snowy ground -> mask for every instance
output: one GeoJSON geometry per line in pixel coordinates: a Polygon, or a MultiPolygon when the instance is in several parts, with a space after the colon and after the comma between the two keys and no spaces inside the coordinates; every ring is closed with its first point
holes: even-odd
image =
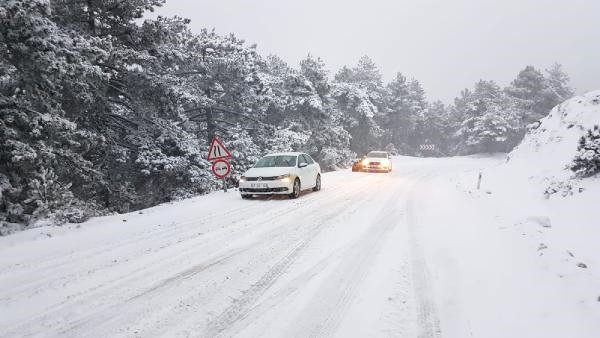
{"type": "Polygon", "coordinates": [[[591,201],[600,200],[592,191],[564,200],[544,200],[541,193],[515,178],[501,176],[505,156],[463,157],[440,159],[395,158],[393,174],[373,174],[342,171],[323,175],[323,191],[306,193],[296,200],[281,198],[242,200],[235,191],[226,194],[221,192],[130,214],[97,218],[78,226],[32,229],[0,239],[0,336],[69,336],[73,337],[156,336],[288,336],[508,337],[597,337],[600,332],[600,255],[597,244],[600,228],[591,201]],[[483,168],[482,190],[475,190],[477,174],[483,168]]]}

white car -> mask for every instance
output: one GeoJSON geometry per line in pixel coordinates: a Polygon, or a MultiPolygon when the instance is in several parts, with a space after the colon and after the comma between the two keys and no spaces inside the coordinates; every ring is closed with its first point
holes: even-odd
{"type": "Polygon", "coordinates": [[[277,153],[268,155],[262,158],[239,179],[239,190],[242,198],[249,198],[254,195],[277,194],[287,194],[291,198],[297,198],[302,190],[311,189],[318,192],[321,188],[321,170],[320,165],[311,158],[308,154],[296,152],[291,152],[287,153],[277,153]]]}
{"type": "Polygon", "coordinates": [[[388,172],[388,173],[392,171],[392,164],[391,157],[389,153],[385,151],[370,151],[367,155],[362,161],[362,171],[375,172],[388,172]]]}

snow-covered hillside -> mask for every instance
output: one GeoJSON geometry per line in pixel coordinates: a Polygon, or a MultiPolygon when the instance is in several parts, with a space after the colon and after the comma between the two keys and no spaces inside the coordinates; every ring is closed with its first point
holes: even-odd
{"type": "Polygon", "coordinates": [[[447,226],[455,229],[436,239],[437,230],[428,233],[431,238],[429,263],[434,266],[450,265],[440,273],[439,292],[445,300],[438,304],[442,318],[455,318],[442,323],[442,330],[451,336],[494,336],[488,329],[492,327],[514,333],[504,336],[545,337],[580,337],[597,336],[598,325],[592,323],[600,318],[600,253],[598,246],[600,227],[597,210],[600,199],[600,179],[593,177],[577,179],[567,167],[576,154],[578,141],[586,130],[600,123],[600,91],[594,91],[566,101],[554,108],[548,116],[532,127],[520,145],[503,160],[493,165],[460,174],[455,183],[467,201],[455,203],[450,210],[439,209],[447,220],[447,226]],[[463,217],[456,217],[455,205],[470,205],[469,210],[462,207],[463,217]],[[477,276],[476,280],[458,281],[452,275],[477,276]],[[468,321],[472,331],[465,331],[466,327],[454,323],[468,321]],[[481,189],[477,189],[477,176],[482,172],[481,189]],[[549,187],[557,189],[556,194],[548,193],[549,187]],[[446,296],[456,292],[457,296],[446,296]],[[495,307],[491,311],[486,306],[495,307]],[[478,335],[472,332],[487,333],[478,335]]]}
{"type": "Polygon", "coordinates": [[[573,174],[566,167],[573,159],[575,155],[578,141],[585,131],[600,123],[600,89],[572,98],[557,106],[544,118],[538,123],[533,124],[521,144],[510,153],[510,164],[506,168],[520,171],[543,179],[550,179],[554,177],[558,179],[565,179],[573,174]]]}

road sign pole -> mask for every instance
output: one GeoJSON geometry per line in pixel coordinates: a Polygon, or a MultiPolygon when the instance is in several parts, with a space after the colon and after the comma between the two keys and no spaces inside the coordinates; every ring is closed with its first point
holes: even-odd
{"type": "Polygon", "coordinates": [[[226,194],[227,190],[227,186],[225,177],[223,177],[223,190],[226,194]]]}

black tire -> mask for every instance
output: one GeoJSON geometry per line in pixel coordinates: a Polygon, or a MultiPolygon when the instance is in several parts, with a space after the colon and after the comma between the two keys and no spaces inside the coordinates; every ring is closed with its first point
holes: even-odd
{"type": "Polygon", "coordinates": [[[318,174],[316,180],[316,184],[314,188],[313,187],[313,191],[320,191],[321,189],[321,178],[320,174],[318,174]]]}
{"type": "Polygon", "coordinates": [[[252,195],[250,194],[241,194],[242,199],[251,199],[252,197],[252,195]]]}
{"type": "Polygon", "coordinates": [[[291,194],[289,194],[289,198],[294,199],[298,198],[300,194],[301,189],[300,180],[297,178],[296,178],[293,185],[293,190],[291,194]]]}

